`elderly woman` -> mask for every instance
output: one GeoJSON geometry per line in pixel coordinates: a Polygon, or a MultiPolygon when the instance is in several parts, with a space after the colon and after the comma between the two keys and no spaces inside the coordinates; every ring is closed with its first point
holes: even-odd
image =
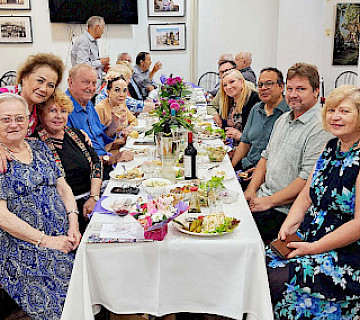
{"type": "Polygon", "coordinates": [[[78,246],[81,236],[78,228],[77,207],[72,192],[55,163],[52,153],[42,141],[25,139],[29,122],[29,110],[26,101],[18,95],[6,93],[0,96],[0,143],[13,160],[7,163],[8,169],[5,174],[0,175],[0,239],[1,243],[0,256],[0,284],[32,319],[60,319],[73,265],[74,255],[73,250],[78,246]]]}
{"type": "Polygon", "coordinates": [[[214,117],[214,119],[218,125],[226,129],[226,134],[228,138],[233,138],[237,145],[241,137],[241,135],[251,109],[260,100],[254,86],[249,82],[244,79],[240,71],[233,69],[226,72],[223,77],[220,88],[223,99],[222,108],[219,112],[220,117],[214,117]]]}
{"type": "Polygon", "coordinates": [[[100,120],[104,125],[108,125],[111,121],[112,117],[112,113],[114,113],[120,118],[119,123],[117,127],[118,137],[113,143],[107,146],[108,151],[114,149],[118,150],[120,146],[124,144],[127,136],[132,131],[134,126],[138,124],[136,117],[132,114],[126,106],[125,101],[127,94],[128,89],[128,85],[124,78],[120,76],[116,76],[107,80],[107,98],[100,101],[100,103],[95,106],[95,108],[99,116],[100,120]]]}
{"type": "MultiPolygon", "coordinates": [[[[128,87],[127,96],[125,102],[128,109],[133,113],[148,112],[154,109],[155,105],[152,101],[143,101],[142,99],[134,98],[134,94],[136,94],[136,88],[139,93],[137,94],[141,96],[140,90],[137,87],[132,78],[132,75],[134,71],[130,63],[126,61],[118,61],[116,65],[113,66],[108,70],[106,78],[111,79],[122,76],[127,81],[128,87]]],[[[96,98],[96,104],[99,104],[101,100],[105,99],[108,95],[107,89],[107,85],[105,82],[96,98]]]]}
{"type": "Polygon", "coordinates": [[[45,103],[38,106],[38,112],[40,123],[37,129],[37,134],[40,139],[45,142],[54,155],[57,164],[71,188],[75,196],[80,213],[79,217],[80,231],[83,232],[87,224],[84,218],[87,214],[91,213],[95,205],[99,198],[102,181],[102,168],[100,160],[95,150],[86,143],[84,136],[80,130],[68,127],[67,125],[68,115],[73,111],[73,105],[69,97],[57,88],[53,96],[45,103]]]}
{"type": "Polygon", "coordinates": [[[267,253],[269,278],[276,319],[358,319],[360,312],[360,183],[359,171],[360,147],[360,89],[352,86],[343,86],[336,89],[327,97],[323,115],[324,128],[337,137],[328,142],[305,186],[294,203],[279,232],[279,238],[283,240],[289,235],[298,231],[304,242],[290,242],[287,246],[293,250],[287,256],[287,260],[278,257],[269,249],[267,253]]]}
{"type": "Polygon", "coordinates": [[[40,54],[30,55],[24,63],[19,67],[17,74],[17,79],[18,85],[9,87],[0,88],[0,93],[9,92],[18,94],[26,100],[30,113],[30,119],[28,131],[29,135],[33,133],[37,124],[36,105],[49,99],[54,92],[55,89],[59,84],[61,82],[64,70],[64,66],[62,60],[58,57],[50,53],[38,53],[40,54]]]}

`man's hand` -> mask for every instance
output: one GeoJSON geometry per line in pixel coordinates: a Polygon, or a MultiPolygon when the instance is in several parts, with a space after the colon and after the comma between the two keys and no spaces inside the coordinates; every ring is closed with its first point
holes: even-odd
{"type": "Polygon", "coordinates": [[[153,70],[152,68],[152,73],[154,73],[161,69],[162,67],[162,63],[159,61],[157,61],[154,65],[153,70]]]}
{"type": "Polygon", "coordinates": [[[84,135],[85,141],[91,148],[92,146],[92,142],[90,138],[86,132],[84,130],[80,129],[81,133],[84,135]]]}
{"type": "Polygon", "coordinates": [[[113,156],[111,156],[108,162],[109,165],[113,165],[117,163],[118,162],[126,162],[130,161],[134,159],[134,155],[133,152],[129,151],[116,151],[113,156]]]}
{"type": "Polygon", "coordinates": [[[260,212],[268,210],[274,207],[274,205],[271,200],[271,197],[255,197],[257,198],[252,198],[249,204],[249,205],[251,212],[260,212]]]}
{"type": "Polygon", "coordinates": [[[250,203],[253,199],[257,197],[256,192],[249,189],[246,189],[244,193],[244,196],[247,202],[250,203]]]}
{"type": "Polygon", "coordinates": [[[146,87],[148,92],[150,92],[155,89],[155,87],[151,85],[149,85],[146,87]]]}
{"type": "Polygon", "coordinates": [[[232,127],[226,127],[225,130],[226,135],[228,138],[232,138],[238,141],[240,140],[242,134],[239,130],[232,127]]]}

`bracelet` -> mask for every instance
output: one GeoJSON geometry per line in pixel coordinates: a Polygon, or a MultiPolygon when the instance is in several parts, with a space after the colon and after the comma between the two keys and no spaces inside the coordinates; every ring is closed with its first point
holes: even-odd
{"type": "Polygon", "coordinates": [[[69,210],[71,211],[67,212],[67,215],[71,215],[69,214],[74,213],[78,215],[79,215],[79,211],[77,210],[69,210]]]}
{"type": "Polygon", "coordinates": [[[39,247],[39,246],[41,243],[44,237],[45,233],[43,230],[41,233],[41,235],[40,239],[36,242],[35,246],[38,247],[39,247]]]}

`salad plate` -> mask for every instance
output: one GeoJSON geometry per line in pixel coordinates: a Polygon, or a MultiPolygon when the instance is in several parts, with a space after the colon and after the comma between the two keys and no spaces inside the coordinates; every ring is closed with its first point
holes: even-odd
{"type": "Polygon", "coordinates": [[[227,234],[229,234],[229,232],[224,232],[220,234],[221,233],[199,233],[191,232],[188,230],[187,230],[176,222],[172,221],[172,226],[180,232],[193,236],[202,237],[216,237],[223,236],[227,234]]]}
{"type": "Polygon", "coordinates": [[[116,213],[118,209],[122,208],[123,206],[129,204],[127,203],[132,203],[136,201],[139,197],[140,196],[134,195],[129,195],[131,194],[124,196],[109,196],[101,201],[101,206],[108,211],[116,213]]]}

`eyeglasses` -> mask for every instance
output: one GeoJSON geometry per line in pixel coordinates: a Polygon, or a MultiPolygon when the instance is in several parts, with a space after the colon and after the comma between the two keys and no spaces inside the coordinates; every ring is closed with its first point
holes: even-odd
{"type": "Polygon", "coordinates": [[[3,125],[9,125],[13,120],[19,125],[25,124],[27,119],[27,117],[23,115],[17,115],[13,117],[8,116],[4,116],[0,117],[0,123],[3,125]]]}
{"type": "Polygon", "coordinates": [[[262,89],[260,88],[265,87],[266,89],[270,89],[274,84],[278,84],[277,80],[276,82],[272,81],[268,81],[264,82],[259,82],[258,84],[258,88],[262,89]]]}
{"type": "Polygon", "coordinates": [[[223,71],[219,71],[219,74],[223,74],[227,72],[228,71],[235,69],[237,67],[233,67],[233,68],[226,69],[223,71]]]}

